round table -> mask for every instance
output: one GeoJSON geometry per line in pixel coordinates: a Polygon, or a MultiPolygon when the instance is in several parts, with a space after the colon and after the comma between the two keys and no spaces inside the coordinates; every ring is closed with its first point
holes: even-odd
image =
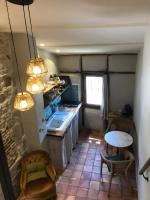
{"type": "Polygon", "coordinates": [[[104,138],[106,142],[110,145],[118,148],[122,148],[129,147],[131,144],[132,146],[133,140],[132,136],[125,132],[121,131],[111,131],[107,133],[106,134],[104,138]]]}

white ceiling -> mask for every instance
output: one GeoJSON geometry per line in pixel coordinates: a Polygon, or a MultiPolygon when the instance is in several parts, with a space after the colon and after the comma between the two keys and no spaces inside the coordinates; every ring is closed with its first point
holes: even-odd
{"type": "MultiPolygon", "coordinates": [[[[31,7],[31,11],[34,33],[35,33],[38,45],[45,44],[45,48],[52,52],[60,54],[77,53],[93,53],[116,52],[136,52],[143,44],[144,34],[146,26],[149,20],[150,10],[150,0],[128,0],[124,1],[120,0],[70,0],[35,0],[31,7]],[[55,52],[59,50],[61,52],[55,52]]],[[[22,7],[9,3],[11,19],[14,31],[21,32],[25,30],[23,18],[22,7]]],[[[9,29],[5,5],[5,0],[0,0],[0,30],[5,31],[9,29]]]]}

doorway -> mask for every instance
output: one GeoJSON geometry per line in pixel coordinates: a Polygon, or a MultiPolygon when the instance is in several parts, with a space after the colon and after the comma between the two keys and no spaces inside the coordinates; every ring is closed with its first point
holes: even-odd
{"type": "Polygon", "coordinates": [[[83,81],[84,87],[83,85],[84,90],[83,101],[83,105],[84,109],[83,114],[84,115],[83,118],[84,127],[88,129],[98,130],[102,130],[103,126],[102,113],[103,115],[102,109],[103,105],[103,77],[102,75],[94,74],[85,74],[83,75],[84,83],[83,81]]]}

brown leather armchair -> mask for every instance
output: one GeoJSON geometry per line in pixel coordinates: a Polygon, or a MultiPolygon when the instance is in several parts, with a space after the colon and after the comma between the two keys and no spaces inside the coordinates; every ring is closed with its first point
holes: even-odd
{"type": "Polygon", "coordinates": [[[21,168],[20,185],[21,193],[18,199],[19,200],[53,200],[57,199],[56,190],[56,183],[55,185],[56,179],[56,173],[54,168],[50,160],[49,156],[47,152],[41,150],[37,150],[30,153],[26,155],[22,158],[21,164],[21,168]]]}

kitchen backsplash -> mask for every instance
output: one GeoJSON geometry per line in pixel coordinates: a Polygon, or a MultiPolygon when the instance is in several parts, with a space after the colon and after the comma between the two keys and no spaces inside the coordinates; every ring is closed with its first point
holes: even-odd
{"type": "Polygon", "coordinates": [[[45,108],[44,111],[45,120],[48,121],[48,120],[57,109],[57,108],[61,102],[61,96],[57,97],[54,101],[52,101],[50,105],[45,108]]]}

